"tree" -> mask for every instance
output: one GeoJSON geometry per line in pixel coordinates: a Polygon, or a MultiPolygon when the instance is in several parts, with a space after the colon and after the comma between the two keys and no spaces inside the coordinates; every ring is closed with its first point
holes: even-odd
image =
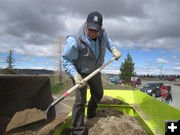
{"type": "Polygon", "coordinates": [[[131,76],[132,77],[136,76],[136,74],[134,70],[135,70],[134,65],[135,64],[132,59],[132,58],[128,52],[127,57],[124,62],[122,62],[120,69],[120,78],[127,82],[131,80],[131,76]]]}
{"type": "Polygon", "coordinates": [[[8,62],[8,67],[6,68],[11,69],[14,67],[13,63],[15,63],[15,60],[12,55],[14,55],[12,53],[12,49],[11,51],[10,49],[9,54],[6,59],[7,64],[8,62]]]}
{"type": "Polygon", "coordinates": [[[8,65],[4,70],[3,68],[2,73],[7,74],[16,74],[17,72],[17,70],[12,68],[15,66],[13,64],[15,63],[15,59],[13,57],[13,51],[11,50],[10,49],[9,54],[6,58],[6,63],[7,61],[8,65]]]}

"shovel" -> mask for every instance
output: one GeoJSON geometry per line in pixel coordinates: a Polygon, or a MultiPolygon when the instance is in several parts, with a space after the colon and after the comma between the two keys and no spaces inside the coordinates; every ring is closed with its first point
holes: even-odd
{"type": "MultiPolygon", "coordinates": [[[[48,116],[48,113],[50,109],[61,101],[65,98],[71,93],[78,88],[79,88],[80,84],[77,84],[75,85],[67,91],[61,96],[58,98],[53,102],[49,105],[45,112],[46,116],[48,116]]],[[[112,58],[112,59],[108,61],[103,65],[94,71],[82,80],[82,82],[85,81],[87,82],[89,80],[103,69],[108,65],[115,60],[115,57],[112,58]]]]}

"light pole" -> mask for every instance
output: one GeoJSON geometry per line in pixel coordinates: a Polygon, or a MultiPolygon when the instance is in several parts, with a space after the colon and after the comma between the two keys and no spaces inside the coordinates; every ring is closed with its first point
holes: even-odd
{"type": "Polygon", "coordinates": [[[161,65],[161,77],[162,75],[163,65],[161,65]]]}

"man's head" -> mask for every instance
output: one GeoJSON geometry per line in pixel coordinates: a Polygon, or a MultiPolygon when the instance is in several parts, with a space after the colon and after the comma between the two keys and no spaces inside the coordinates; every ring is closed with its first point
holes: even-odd
{"type": "Polygon", "coordinates": [[[97,12],[99,11],[93,11],[95,12],[91,12],[88,16],[87,19],[86,23],[87,21],[87,28],[90,30],[100,31],[102,26],[103,17],[102,17],[101,13],[97,12]]]}
{"type": "Polygon", "coordinates": [[[95,11],[93,12],[91,12],[88,16],[86,22],[86,32],[89,38],[92,39],[96,39],[96,38],[99,34],[100,29],[101,30],[103,18],[101,14],[99,12],[95,11]]]}

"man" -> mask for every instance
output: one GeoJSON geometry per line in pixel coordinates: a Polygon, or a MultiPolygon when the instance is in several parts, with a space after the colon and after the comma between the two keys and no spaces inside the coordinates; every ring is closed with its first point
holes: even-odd
{"type": "Polygon", "coordinates": [[[82,80],[96,69],[103,65],[106,48],[110,51],[117,60],[121,57],[121,53],[115,48],[113,43],[102,26],[103,18],[99,12],[95,11],[88,15],[87,19],[85,23],[76,34],[71,35],[67,37],[65,49],[62,55],[62,61],[64,69],[69,75],[73,80],[74,84],[81,84],[79,88],[76,91],[76,98],[75,102],[73,106],[72,115],[72,135],[86,135],[87,131],[84,125],[84,114],[86,101],[87,83],[90,87],[91,97],[88,104],[87,117],[88,119],[92,118],[96,116],[96,111],[97,105],[101,99],[103,95],[103,90],[102,86],[101,73],[99,73],[92,78],[87,82],[80,83],[82,80]]]}
{"type": "Polygon", "coordinates": [[[168,94],[165,99],[165,101],[168,105],[170,103],[170,99],[172,103],[172,96],[171,91],[168,91],[168,94]]]}

